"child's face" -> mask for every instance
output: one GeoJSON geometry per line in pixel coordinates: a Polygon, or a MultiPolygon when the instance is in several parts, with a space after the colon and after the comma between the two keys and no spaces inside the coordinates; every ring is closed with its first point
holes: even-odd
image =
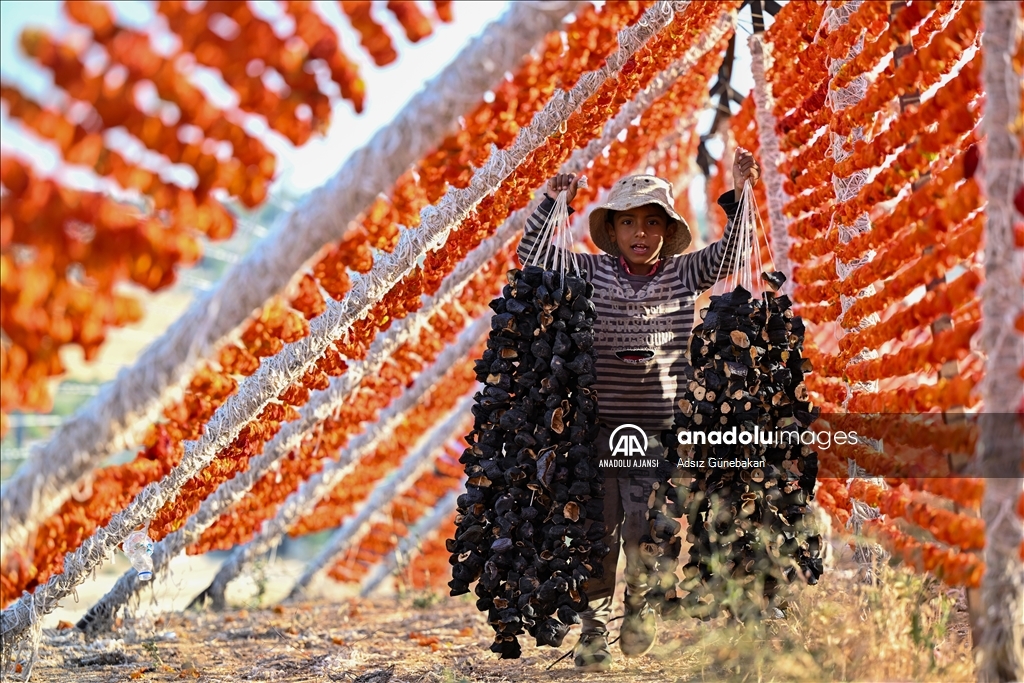
{"type": "Polygon", "coordinates": [[[675,223],[670,223],[664,208],[656,204],[649,204],[632,209],[614,212],[611,222],[606,223],[609,237],[617,246],[629,265],[631,271],[646,274],[658,259],[666,237],[670,237],[675,228],[675,223]]]}

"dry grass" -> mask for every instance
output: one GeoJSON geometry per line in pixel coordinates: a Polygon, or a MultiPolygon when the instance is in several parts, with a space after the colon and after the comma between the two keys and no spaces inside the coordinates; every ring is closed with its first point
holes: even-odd
{"type": "Polygon", "coordinates": [[[423,594],[340,603],[311,603],[281,608],[238,610],[221,614],[173,614],[137,622],[122,638],[89,645],[71,632],[48,631],[32,680],[44,682],[183,681],[370,681],[375,671],[380,683],[394,664],[390,681],[428,681],[433,683],[578,680],[616,681],[974,681],[965,607],[956,593],[907,570],[883,568],[879,587],[861,585],[849,569],[828,572],[818,586],[792,589],[788,618],[754,627],[730,626],[722,619],[704,624],[689,620],[663,624],[655,650],[649,656],[628,660],[618,657],[610,673],[580,676],[567,658],[547,671],[547,667],[576,640],[571,633],[561,652],[525,644],[523,659],[503,662],[487,651],[491,632],[483,615],[476,612],[471,601],[423,594]]]}
{"type": "Polygon", "coordinates": [[[933,582],[903,570],[886,570],[879,587],[864,586],[838,573],[827,574],[818,586],[794,589],[787,619],[744,629],[725,625],[695,630],[684,624],[674,642],[664,643],[656,654],[675,667],[681,680],[790,681],[974,681],[965,608],[933,582]]]}

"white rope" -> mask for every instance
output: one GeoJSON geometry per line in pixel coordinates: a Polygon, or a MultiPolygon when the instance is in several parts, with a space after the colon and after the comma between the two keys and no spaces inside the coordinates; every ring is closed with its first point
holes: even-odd
{"type": "Polygon", "coordinates": [[[1005,42],[1013,39],[1013,24],[994,32],[989,22],[1006,18],[1015,21],[1018,31],[1020,19],[1014,18],[1016,5],[1008,2],[1009,7],[983,7],[983,75],[986,98],[983,122],[984,130],[981,179],[987,200],[985,234],[985,280],[981,291],[983,307],[982,340],[992,372],[986,372],[982,385],[982,393],[989,410],[1009,409],[1020,404],[1024,382],[1017,373],[1024,361],[1024,350],[1020,335],[1012,330],[1013,322],[1024,306],[1021,295],[1022,251],[1015,246],[1013,194],[1024,184],[1024,166],[1019,141],[1010,128],[1020,121],[1020,82],[1010,63],[1013,45],[1007,48],[1005,42]]]}
{"type": "Polygon", "coordinates": [[[282,219],[276,228],[224,276],[215,290],[199,296],[190,308],[111,383],[53,432],[49,440],[38,447],[3,489],[0,504],[0,550],[23,546],[40,523],[55,513],[67,499],[73,484],[111,455],[138,444],[147,427],[156,420],[170,392],[185,385],[198,357],[205,357],[275,293],[283,290],[293,275],[325,244],[340,238],[352,220],[451,130],[460,116],[469,112],[483,93],[497,85],[546,34],[561,27],[562,19],[580,3],[574,2],[518,2],[462,50],[447,67],[408,102],[391,123],[378,131],[366,145],[352,154],[338,173],[324,186],[309,194],[302,205],[282,219]]]}
{"type": "Polygon", "coordinates": [[[757,122],[762,166],[762,179],[765,184],[771,230],[768,236],[772,248],[775,267],[788,277],[781,291],[791,295],[793,284],[792,269],[789,259],[790,238],[788,228],[791,221],[783,212],[783,207],[791,199],[784,189],[784,178],[777,168],[783,157],[780,148],[779,139],[775,130],[776,118],[773,113],[775,104],[772,88],[765,75],[773,64],[771,45],[766,45],[763,34],[752,34],[748,42],[751,54],[754,85],[752,93],[755,104],[755,118],[757,122]]]}
{"type": "Polygon", "coordinates": [[[400,466],[381,479],[354,515],[348,517],[329,539],[314,559],[308,563],[293,587],[287,599],[292,600],[300,598],[313,579],[339,556],[353,546],[358,545],[370,528],[373,517],[395,499],[403,495],[433,463],[435,458],[455,435],[467,433],[471,427],[470,411],[472,399],[461,401],[446,420],[432,429],[404,459],[400,466]]]}
{"type": "Polygon", "coordinates": [[[350,441],[337,460],[327,460],[320,472],[306,481],[282,503],[274,517],[266,521],[251,541],[235,549],[219,570],[206,592],[216,608],[222,608],[226,586],[244,571],[251,562],[279,544],[280,540],[296,522],[313,510],[322,497],[334,489],[353,469],[363,457],[373,453],[380,444],[387,439],[428,391],[443,378],[453,365],[467,358],[473,347],[486,337],[490,323],[490,315],[485,315],[463,333],[457,342],[446,348],[430,368],[418,376],[412,387],[382,413],[378,421],[364,433],[350,441]]]}
{"type": "MultiPolygon", "coordinates": [[[[431,306],[418,311],[422,318],[413,322],[411,315],[392,326],[386,335],[376,339],[365,361],[351,363],[345,376],[334,378],[328,390],[314,392],[309,403],[300,411],[300,419],[285,424],[260,455],[253,458],[245,472],[238,472],[202,502],[198,511],[188,519],[184,527],[170,534],[155,545],[153,556],[154,578],[163,576],[171,560],[201,538],[202,534],[236,503],[241,500],[264,475],[279,466],[280,460],[297,447],[307,437],[355,393],[359,383],[345,382],[348,375],[362,377],[375,375],[402,339],[418,334],[431,314],[431,306]]],[[[146,583],[140,581],[135,570],[128,570],[78,624],[79,628],[92,633],[111,629],[116,611],[128,603],[146,583]]],[[[417,382],[381,414],[376,424],[407,412],[429,387],[424,381],[417,382]]],[[[440,355],[430,371],[443,374],[459,356],[459,352],[469,352],[458,345],[456,350],[440,355]]],[[[479,319],[462,334],[477,338],[486,331],[489,321],[479,319]]],[[[438,308],[447,299],[436,299],[438,308]]]]}
{"type": "MultiPolygon", "coordinates": [[[[578,276],[580,272],[575,254],[571,251],[572,239],[569,224],[567,190],[562,190],[556,196],[554,206],[546,218],[537,238],[523,261],[524,265],[537,265],[546,270],[555,270],[564,276],[571,269],[578,276]]],[[[577,182],[577,186],[583,188],[587,187],[587,177],[581,176],[577,182]]]]}
{"type": "Polygon", "coordinates": [[[3,636],[4,661],[8,661],[15,643],[23,637],[36,609],[47,613],[102,560],[108,548],[120,544],[132,529],[148,520],[168,500],[175,496],[184,484],[210,462],[266,404],[304,373],[329,345],[369,311],[427,252],[441,247],[451,230],[468,216],[474,205],[498,187],[533,150],[539,147],[583,103],[647,41],[670,22],[677,11],[682,11],[690,3],[661,0],[647,10],[639,22],[619,32],[619,48],[607,58],[603,67],[583,75],[569,92],[559,91],[535,117],[529,126],[522,128],[511,146],[505,150],[494,148],[485,165],[477,169],[467,189],[450,188],[437,206],[426,207],[421,213],[421,226],[415,230],[404,230],[393,253],[380,255],[369,274],[354,279],[351,290],[342,302],[327,300],[327,311],[312,321],[309,336],[284,348],[280,354],[264,360],[257,372],[244,381],[238,391],[214,414],[200,440],[186,443],[182,462],[160,483],[151,484],[125,509],[65,559],[65,573],[51,577],[45,602],[32,605],[22,598],[0,613],[0,632],[3,636]]]}
{"type": "Polygon", "coordinates": [[[458,490],[451,490],[442,497],[428,513],[419,519],[413,527],[409,529],[407,535],[400,539],[396,547],[371,570],[362,583],[360,591],[360,597],[367,597],[372,594],[381,583],[399,567],[401,559],[407,557],[419,549],[420,543],[440,526],[446,520],[455,513],[457,505],[458,490]]]}
{"type": "Polygon", "coordinates": [[[732,221],[732,226],[729,234],[725,236],[725,244],[721,251],[718,268],[712,291],[712,295],[721,295],[736,288],[738,284],[744,284],[738,281],[742,276],[741,270],[745,256],[750,245],[749,223],[738,219],[742,218],[738,212],[737,219],[732,221]],[[730,270],[726,272],[726,278],[722,278],[723,269],[728,260],[730,264],[730,270]]]}
{"type": "MultiPolygon", "coordinates": [[[[521,230],[540,201],[536,199],[529,207],[515,211],[492,236],[481,243],[444,281],[435,296],[425,298],[422,308],[396,323],[374,341],[364,361],[350,363],[346,374],[332,381],[332,386],[324,392],[315,392],[307,405],[302,408],[299,421],[285,424],[261,455],[253,458],[247,471],[238,473],[203,502],[198,512],[189,519],[185,527],[157,543],[153,558],[155,573],[160,574],[172,558],[197,540],[218,517],[246,494],[260,477],[296,446],[310,429],[345,400],[358,383],[355,379],[375,374],[398,346],[419,333],[433,309],[452,299],[478,270],[510,242],[521,230]]],[[[736,17],[733,13],[724,13],[697,43],[698,48],[690,50],[657,77],[604,127],[601,138],[574,152],[559,171],[563,173],[579,173],[630,125],[635,118],[671,85],[671,79],[676,79],[690,68],[732,28],[736,17]]],[[[114,614],[143,586],[130,569],[88,613],[90,629],[109,629],[114,614]]]]}
{"type": "Polygon", "coordinates": [[[751,182],[747,179],[739,192],[739,204],[730,234],[727,238],[712,291],[712,295],[720,295],[741,286],[756,297],[767,290],[759,275],[765,269],[761,259],[761,241],[758,228],[765,234],[764,243],[774,264],[774,258],[765,228],[761,223],[751,182]],[[731,252],[735,261],[726,277],[722,279],[722,270],[731,252]]]}
{"type": "Polygon", "coordinates": [[[981,415],[977,472],[986,479],[981,512],[985,522],[984,575],[981,588],[980,638],[975,651],[979,681],[1024,680],[1024,567],[1017,552],[1024,539],[1022,519],[1011,510],[1024,490],[1021,447],[1024,431],[1013,412],[1021,403],[1024,383],[1018,373],[1024,362],[1024,340],[1012,323],[1022,310],[1021,282],[1024,277],[1024,252],[1014,244],[1014,222],[1022,217],[1014,212],[1013,195],[1024,183],[1024,154],[1011,126],[1021,123],[1021,83],[1010,61],[1022,33],[1022,19],[1017,2],[988,2],[982,4],[983,44],[982,80],[985,96],[980,180],[987,200],[984,245],[985,281],[981,289],[982,304],[981,345],[987,357],[986,371],[980,388],[986,411],[981,415]]]}

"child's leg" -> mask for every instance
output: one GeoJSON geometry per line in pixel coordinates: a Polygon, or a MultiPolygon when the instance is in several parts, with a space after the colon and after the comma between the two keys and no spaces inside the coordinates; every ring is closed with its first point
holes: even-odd
{"type": "Polygon", "coordinates": [[[652,477],[643,477],[639,476],[620,479],[619,484],[624,519],[622,524],[621,535],[623,550],[626,557],[625,578],[627,593],[631,596],[637,597],[645,595],[649,587],[648,576],[650,570],[642,559],[640,549],[640,539],[650,533],[648,517],[649,498],[657,479],[652,477]]]}
{"type": "Polygon", "coordinates": [[[641,550],[641,539],[649,535],[649,522],[647,518],[650,494],[656,481],[653,477],[633,476],[619,481],[624,512],[623,528],[621,533],[626,560],[625,575],[626,589],[624,597],[624,612],[619,642],[621,651],[627,656],[640,656],[650,651],[656,641],[657,619],[653,609],[648,605],[646,596],[656,577],[651,575],[655,568],[645,562],[641,550]]]}
{"type": "Polygon", "coordinates": [[[593,577],[587,580],[588,608],[580,613],[582,628],[580,638],[574,649],[574,664],[580,672],[603,671],[610,667],[612,659],[609,647],[607,626],[613,600],[620,544],[620,523],[622,511],[615,479],[605,477],[605,497],[603,501],[603,512],[606,531],[603,541],[612,550],[602,559],[601,566],[603,571],[600,577],[593,577]]]}
{"type": "MultiPolygon", "coordinates": [[[[589,608],[580,613],[583,633],[604,631],[611,609],[614,594],[620,547],[621,528],[623,517],[623,508],[617,478],[608,476],[602,472],[605,491],[603,503],[603,513],[606,532],[603,541],[611,550],[602,560],[603,573],[600,578],[589,578],[587,592],[589,608]]],[[[602,427],[595,445],[595,458],[609,458],[608,440],[611,429],[602,427]]]]}
{"type": "Polygon", "coordinates": [[[607,623],[610,616],[613,597],[612,594],[598,599],[590,599],[590,606],[580,614],[582,624],[581,629],[582,634],[598,633],[605,632],[607,628],[607,623]]]}

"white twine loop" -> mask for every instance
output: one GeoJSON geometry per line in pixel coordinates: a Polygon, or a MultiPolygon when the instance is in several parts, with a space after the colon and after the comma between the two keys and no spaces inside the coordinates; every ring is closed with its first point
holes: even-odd
{"type": "MultiPolygon", "coordinates": [[[[544,222],[537,240],[533,244],[523,265],[535,265],[547,270],[554,270],[564,275],[571,270],[578,277],[580,273],[576,255],[571,249],[573,239],[569,224],[567,190],[561,190],[556,197],[554,207],[544,222]]],[[[588,188],[586,176],[580,176],[577,182],[577,187],[588,188]]]]}
{"type": "Polygon", "coordinates": [[[764,227],[760,220],[755,198],[750,181],[745,179],[741,193],[739,207],[719,263],[715,284],[712,289],[712,294],[717,295],[742,287],[753,294],[761,295],[767,290],[760,277],[754,278],[754,270],[758,273],[765,272],[761,257],[761,239],[758,234],[758,226],[765,234],[764,243],[767,247],[774,268],[775,258],[764,227]],[[722,271],[727,261],[733,264],[731,273],[722,278],[722,271]],[[733,258],[728,257],[733,253],[733,258]]]}

